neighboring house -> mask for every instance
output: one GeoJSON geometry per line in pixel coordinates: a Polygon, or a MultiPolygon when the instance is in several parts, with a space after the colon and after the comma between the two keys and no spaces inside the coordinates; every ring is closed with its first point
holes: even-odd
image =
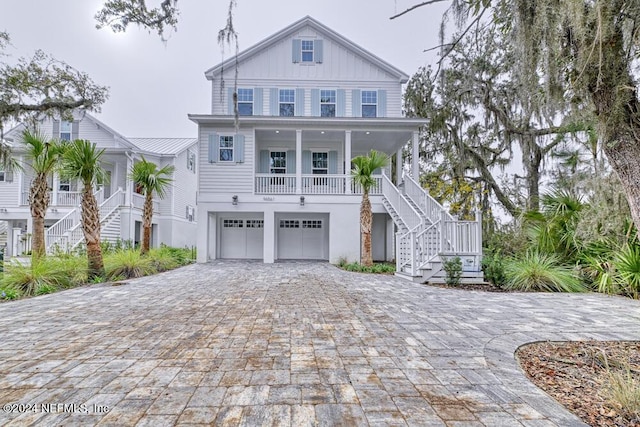
{"type": "Polygon", "coordinates": [[[462,255],[465,270],[479,272],[481,237],[479,223],[456,221],[408,176],[403,179],[402,149],[410,142],[412,149],[412,171],[417,171],[419,130],[425,120],[404,118],[402,112],[402,85],[409,79],[406,74],[310,17],[306,17],[234,57],[206,71],[205,75],[212,87],[211,114],[188,115],[199,127],[198,230],[198,262],[222,258],[260,259],[267,263],[285,259],[356,260],[360,259],[360,212],[361,192],[350,177],[351,159],[375,149],[393,157],[397,172],[392,176],[390,166],[377,174],[377,187],[372,190],[373,226],[373,256],[375,260],[396,260],[399,273],[420,281],[441,274],[441,254],[462,255]],[[238,129],[234,117],[234,93],[237,98],[238,129]],[[403,192],[397,188],[404,181],[403,192]]]}
{"type": "MultiPolygon", "coordinates": [[[[155,200],[152,230],[152,245],[157,247],[160,243],[181,247],[194,245],[196,232],[197,139],[191,138],[126,138],[89,114],[76,114],[74,121],[47,120],[39,123],[38,129],[45,137],[65,140],[86,139],[105,149],[102,159],[102,166],[106,171],[109,181],[96,190],[96,196],[101,207],[102,241],[129,240],[136,243],[141,241],[142,211],[144,196],[136,192],[136,188],[128,177],[132,165],[142,157],[161,166],[173,165],[175,170],[165,198],[155,200]]],[[[31,168],[25,164],[22,170],[10,172],[0,171],[0,232],[5,231],[3,240],[6,240],[7,255],[19,255],[30,250],[30,237],[32,229],[28,199],[32,176],[31,168]]],[[[73,249],[84,241],[80,224],[80,207],[82,186],[80,182],[64,180],[55,173],[50,180],[51,200],[45,221],[47,252],[73,249]]],[[[5,136],[12,146],[13,155],[24,164],[24,147],[20,140],[25,125],[18,125],[5,136]]]]}

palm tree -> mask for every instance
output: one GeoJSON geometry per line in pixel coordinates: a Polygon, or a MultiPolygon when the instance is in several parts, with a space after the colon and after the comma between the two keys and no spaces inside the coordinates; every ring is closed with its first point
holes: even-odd
{"type": "Polygon", "coordinates": [[[375,150],[372,150],[367,156],[358,156],[352,159],[354,166],[352,172],[352,176],[355,183],[361,186],[363,193],[360,211],[361,249],[361,264],[368,266],[373,264],[372,258],[371,239],[372,215],[371,204],[369,198],[369,191],[376,183],[373,174],[374,170],[384,167],[388,164],[388,156],[375,150]]]}
{"type": "Polygon", "coordinates": [[[63,145],[55,140],[51,140],[46,138],[36,131],[24,130],[22,137],[22,142],[26,147],[26,157],[34,175],[30,188],[29,201],[33,225],[32,250],[32,257],[38,258],[46,253],[44,231],[45,216],[50,202],[48,179],[58,166],[58,162],[63,152],[63,145]]]}
{"type": "Polygon", "coordinates": [[[95,144],[87,140],[75,140],[69,144],[64,153],[61,174],[64,178],[81,180],[83,184],[81,222],[87,250],[88,266],[88,278],[104,277],[104,267],[101,246],[101,236],[100,211],[94,193],[94,185],[103,183],[107,175],[100,165],[100,159],[105,149],[98,150],[95,144]]]}
{"type": "Polygon", "coordinates": [[[171,176],[174,170],[173,166],[167,165],[159,169],[155,163],[147,161],[142,155],[142,160],[134,164],[130,172],[129,176],[132,181],[141,188],[145,196],[145,200],[143,210],[143,238],[141,248],[141,254],[145,254],[149,251],[151,235],[151,225],[153,213],[153,193],[155,192],[160,198],[164,198],[168,186],[172,180],[171,176]]]}

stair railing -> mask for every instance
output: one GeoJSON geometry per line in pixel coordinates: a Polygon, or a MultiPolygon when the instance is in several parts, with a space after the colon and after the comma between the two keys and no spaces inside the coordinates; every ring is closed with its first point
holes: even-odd
{"type": "Polygon", "coordinates": [[[422,220],[421,216],[409,202],[402,196],[398,190],[383,172],[382,179],[382,189],[383,195],[398,214],[403,222],[407,227],[410,230],[422,224],[422,220]]]}
{"type": "Polygon", "coordinates": [[[78,207],[74,208],[59,220],[46,230],[45,237],[45,244],[48,252],[52,251],[56,248],[60,250],[66,251],[68,246],[68,231],[80,222],[80,211],[78,207]]]}
{"type": "MultiPolygon", "coordinates": [[[[100,215],[100,221],[101,227],[108,217],[122,205],[124,204],[125,194],[123,190],[119,188],[118,190],[107,199],[101,203],[99,207],[100,215]]],[[[69,251],[74,249],[84,240],[84,236],[81,221],[68,231],[69,237],[69,251]]]]}

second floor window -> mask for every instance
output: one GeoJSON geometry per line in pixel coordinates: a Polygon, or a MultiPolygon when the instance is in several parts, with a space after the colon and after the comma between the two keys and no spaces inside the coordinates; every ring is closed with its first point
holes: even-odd
{"type": "Polygon", "coordinates": [[[249,116],[253,115],[253,106],[254,98],[253,89],[247,89],[239,88],[237,92],[238,114],[242,116],[249,116]]]}
{"type": "Polygon", "coordinates": [[[328,174],[328,152],[312,152],[312,174],[317,175],[324,175],[328,174]]]}
{"type": "Polygon", "coordinates": [[[362,91],[361,97],[362,103],[361,101],[362,109],[362,117],[377,117],[377,91],[362,91]]]}
{"type": "Polygon", "coordinates": [[[219,143],[219,162],[234,162],[234,136],[220,136],[219,143]]]}
{"type": "Polygon", "coordinates": [[[59,184],[59,191],[64,191],[66,192],[71,191],[71,184],[69,179],[60,179],[59,184]]]}
{"type": "Polygon", "coordinates": [[[295,89],[279,89],[279,116],[285,116],[292,117],[295,113],[295,89]]]}
{"type": "Polygon", "coordinates": [[[72,123],[68,121],[61,121],[60,124],[60,134],[59,136],[60,140],[69,141],[71,141],[72,133],[72,123]]]}
{"type": "Polygon", "coordinates": [[[276,151],[272,151],[270,154],[270,174],[286,174],[286,152],[276,151]]]}
{"type": "Polygon", "coordinates": [[[320,90],[320,112],[321,117],[336,117],[336,90],[320,90]]]}

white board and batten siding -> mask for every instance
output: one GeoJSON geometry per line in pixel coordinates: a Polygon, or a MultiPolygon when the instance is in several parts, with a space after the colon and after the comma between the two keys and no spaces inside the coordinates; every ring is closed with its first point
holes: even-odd
{"type": "Polygon", "coordinates": [[[209,162],[209,139],[211,135],[234,135],[236,131],[232,128],[221,129],[201,125],[199,137],[200,141],[198,156],[199,177],[198,184],[198,190],[201,194],[210,193],[253,193],[254,157],[254,135],[253,130],[241,130],[240,134],[244,136],[244,141],[243,158],[242,162],[209,162]]]}
{"type": "Polygon", "coordinates": [[[187,206],[195,207],[196,202],[194,189],[197,185],[197,155],[196,158],[196,168],[193,172],[187,168],[187,158],[189,152],[196,153],[196,144],[188,150],[183,150],[174,160],[175,171],[172,184],[173,200],[173,210],[172,214],[177,217],[186,220],[186,212],[187,206]]]}

